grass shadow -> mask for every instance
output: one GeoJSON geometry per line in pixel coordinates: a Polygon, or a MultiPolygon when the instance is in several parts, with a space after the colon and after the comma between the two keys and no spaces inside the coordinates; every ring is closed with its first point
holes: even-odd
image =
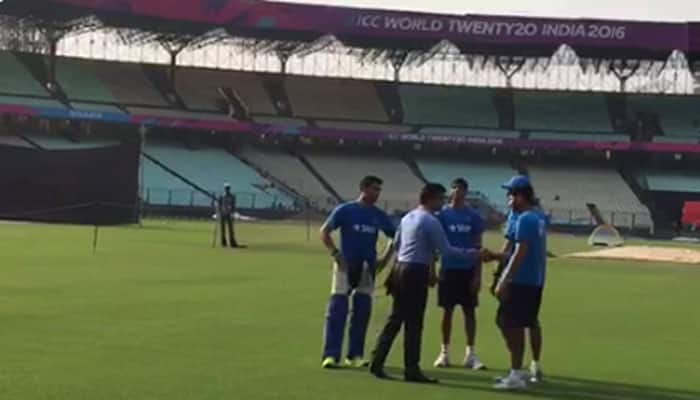
{"type": "MultiPolygon", "coordinates": [[[[547,399],[586,400],[695,400],[700,399],[700,391],[691,391],[657,386],[605,381],[559,376],[547,376],[546,380],[539,384],[529,386],[527,390],[515,394],[547,399]]],[[[489,392],[497,392],[492,388],[493,376],[498,375],[498,371],[491,371],[487,374],[468,374],[453,372],[449,370],[441,370],[437,371],[431,371],[431,375],[441,380],[441,386],[450,388],[489,392]]]]}

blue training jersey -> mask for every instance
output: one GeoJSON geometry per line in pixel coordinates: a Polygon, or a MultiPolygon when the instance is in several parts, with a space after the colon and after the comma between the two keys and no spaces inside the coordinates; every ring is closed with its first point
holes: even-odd
{"type": "Polygon", "coordinates": [[[515,233],[516,225],[519,214],[515,211],[511,209],[508,213],[506,222],[504,230],[504,235],[507,240],[514,242],[515,240],[515,233]]]}
{"type": "Polygon", "coordinates": [[[332,211],[325,224],[332,230],[340,229],[341,252],[346,261],[353,263],[369,262],[374,265],[377,256],[376,247],[378,236],[380,230],[388,237],[393,238],[395,234],[395,227],[387,214],[375,206],[366,206],[356,201],[340,204],[332,211]]]}
{"type": "Polygon", "coordinates": [[[530,210],[522,213],[517,220],[515,232],[515,239],[516,243],[523,243],[527,245],[528,250],[520,268],[513,278],[514,283],[539,287],[543,287],[545,282],[547,255],[547,242],[546,238],[547,220],[544,214],[540,212],[530,210]]]}
{"type": "MultiPolygon", "coordinates": [[[[461,209],[457,209],[450,207],[446,207],[437,215],[447,236],[449,243],[453,246],[465,249],[471,249],[478,248],[481,244],[481,239],[484,229],[484,222],[481,216],[474,209],[467,207],[461,209]]],[[[443,269],[462,269],[469,270],[475,266],[475,262],[471,261],[467,261],[463,258],[456,257],[448,255],[443,255],[441,264],[443,269]]]]}

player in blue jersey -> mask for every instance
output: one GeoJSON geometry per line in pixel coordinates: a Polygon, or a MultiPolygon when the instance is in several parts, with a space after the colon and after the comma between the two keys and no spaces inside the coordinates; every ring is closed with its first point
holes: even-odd
{"type": "Polygon", "coordinates": [[[497,322],[505,340],[511,356],[511,371],[509,375],[498,382],[495,388],[508,390],[524,388],[526,384],[526,376],[522,371],[525,346],[525,329],[540,329],[539,314],[545,281],[547,256],[546,241],[547,217],[535,207],[534,189],[526,176],[516,176],[503,186],[508,191],[509,201],[514,212],[518,213],[513,236],[514,246],[510,255],[503,255],[502,258],[508,260],[505,268],[499,278],[494,291],[500,302],[497,318],[497,322]]]}
{"type": "MultiPolygon", "coordinates": [[[[506,223],[504,231],[505,240],[502,247],[500,255],[501,258],[493,277],[493,282],[490,289],[491,293],[495,295],[495,289],[503,271],[507,265],[515,245],[515,240],[516,226],[519,214],[517,211],[512,208],[512,202],[513,198],[509,196],[509,205],[510,209],[507,215],[506,223]]],[[[532,360],[529,367],[530,379],[531,383],[539,383],[543,378],[543,373],[540,360],[542,349],[542,327],[538,324],[527,329],[532,356],[532,360]]],[[[534,209],[541,211],[541,209],[538,205],[539,201],[535,200],[536,202],[534,209]]],[[[550,221],[547,221],[548,226],[550,221]]]]}
{"type": "MultiPolygon", "coordinates": [[[[481,284],[482,269],[480,260],[467,260],[443,254],[439,276],[438,297],[438,306],[443,309],[441,329],[442,333],[442,343],[440,353],[434,364],[437,367],[449,367],[449,348],[451,336],[453,312],[456,306],[461,306],[464,316],[467,345],[465,353],[464,366],[471,369],[485,369],[485,365],[477,357],[475,349],[476,327],[476,319],[475,315],[481,284]]],[[[446,232],[449,243],[454,246],[465,249],[480,249],[482,245],[482,238],[484,230],[484,222],[479,213],[468,205],[466,199],[469,187],[466,180],[462,178],[457,178],[452,183],[451,203],[439,213],[438,218],[446,232]]]]}
{"type": "Polygon", "coordinates": [[[350,318],[349,337],[349,346],[345,364],[352,367],[363,367],[369,364],[364,358],[365,338],[371,312],[372,298],[377,261],[376,245],[379,230],[392,239],[395,233],[395,227],[387,214],[375,206],[382,189],[382,180],[374,176],[366,176],[360,183],[361,194],[357,200],[342,204],[335,208],[321,229],[321,239],[334,261],[331,295],[327,310],[324,334],[324,345],[322,361],[322,368],[334,368],[339,366],[346,323],[352,298],[352,314],[350,318]],[[331,235],[334,230],[340,230],[340,248],[337,247],[331,235]]]}

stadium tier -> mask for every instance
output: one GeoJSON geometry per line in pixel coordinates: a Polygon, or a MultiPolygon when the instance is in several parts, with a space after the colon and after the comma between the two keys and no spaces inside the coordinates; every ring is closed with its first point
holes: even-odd
{"type": "Polygon", "coordinates": [[[45,89],[18,60],[12,53],[6,52],[0,52],[0,93],[12,95],[21,95],[43,97],[49,97],[49,93],[45,89]]]}
{"type": "Polygon", "coordinates": [[[696,172],[670,171],[655,170],[638,173],[636,178],[641,187],[649,191],[668,192],[691,193],[700,193],[700,174],[696,172]]]}
{"type": "Polygon", "coordinates": [[[597,93],[553,92],[515,91],[513,100],[515,109],[515,128],[525,130],[534,130],[575,131],[583,133],[589,132],[604,133],[613,131],[607,107],[605,94],[597,93]]]}
{"type": "Polygon", "coordinates": [[[363,176],[370,174],[379,176],[384,180],[384,184],[380,202],[380,206],[390,212],[397,210],[405,211],[414,207],[418,202],[418,194],[423,183],[413,172],[407,164],[401,160],[388,157],[357,156],[336,154],[319,154],[311,153],[304,156],[310,163],[344,200],[355,199],[359,192],[359,183],[363,176]]]}
{"type": "Polygon", "coordinates": [[[79,141],[72,141],[58,134],[28,134],[22,136],[25,138],[36,144],[41,148],[47,150],[61,150],[84,149],[114,145],[118,144],[119,142],[115,140],[96,138],[83,138],[79,141]]]}
{"type": "Polygon", "coordinates": [[[296,118],[285,117],[273,116],[252,116],[253,121],[259,124],[280,125],[287,127],[302,127],[308,125],[306,121],[302,119],[296,118]]]}
{"type": "Polygon", "coordinates": [[[135,107],[127,107],[128,112],[133,115],[145,115],[157,117],[169,118],[210,120],[217,121],[233,121],[232,118],[224,114],[219,114],[204,112],[195,112],[183,110],[157,108],[135,107]]]}
{"type": "Polygon", "coordinates": [[[318,180],[298,158],[280,149],[277,150],[257,148],[252,146],[243,146],[235,151],[239,156],[258,167],[261,170],[265,171],[317,204],[324,207],[335,202],[332,197],[318,180]]]}
{"type": "Polygon", "coordinates": [[[441,135],[456,136],[479,137],[506,138],[515,139],[520,138],[521,134],[520,132],[511,130],[493,129],[463,128],[430,127],[422,128],[419,132],[426,135],[441,135]]]}
{"type": "Polygon", "coordinates": [[[317,125],[322,128],[327,128],[343,130],[360,131],[384,132],[399,133],[404,133],[410,131],[412,127],[400,125],[384,124],[360,122],[336,121],[317,121],[317,125]]]}
{"type": "Polygon", "coordinates": [[[568,219],[572,222],[588,223],[592,220],[586,204],[595,204],[609,223],[619,226],[647,226],[650,222],[649,210],[643,205],[618,172],[614,169],[587,167],[576,167],[556,165],[533,165],[528,168],[534,187],[543,207],[547,210],[552,212],[555,222],[568,219]],[[635,214],[634,218],[631,213],[635,214]]]}
{"type": "Polygon", "coordinates": [[[506,195],[501,185],[513,176],[516,172],[511,166],[505,163],[471,162],[444,161],[424,159],[416,160],[419,168],[424,177],[429,181],[435,181],[449,187],[453,179],[460,177],[466,178],[470,185],[470,191],[475,191],[480,193],[488,198],[489,202],[502,209],[506,206],[506,195]]]}
{"type": "Polygon", "coordinates": [[[96,112],[109,113],[120,114],[124,114],[124,111],[118,107],[113,105],[101,104],[82,102],[73,101],[70,104],[73,109],[83,111],[96,112]]]}
{"type": "Polygon", "coordinates": [[[586,133],[568,133],[564,134],[557,132],[529,132],[529,139],[534,140],[552,140],[575,141],[602,142],[618,142],[623,143],[630,142],[630,138],[628,135],[618,134],[603,134],[605,135],[586,133]]]}
{"type": "Polygon", "coordinates": [[[86,60],[82,60],[67,58],[59,58],[56,64],[56,79],[57,79],[68,98],[75,101],[102,102],[116,104],[120,102],[113,94],[109,87],[96,73],[97,63],[86,60]]]}
{"type": "Polygon", "coordinates": [[[357,80],[303,77],[299,76],[290,76],[285,79],[285,88],[295,116],[315,118],[387,122],[388,118],[378,95],[377,91],[372,82],[357,80]]]}
{"type": "Polygon", "coordinates": [[[251,114],[276,114],[277,112],[260,78],[254,73],[246,73],[230,71],[189,68],[181,68],[177,70],[176,89],[186,105],[192,109],[210,110],[210,111],[219,109],[219,103],[224,99],[219,89],[231,89],[251,114]]]}
{"type": "Polygon", "coordinates": [[[643,112],[652,114],[658,116],[659,123],[665,136],[674,137],[685,137],[689,138],[700,139],[700,98],[696,96],[687,96],[635,95],[628,97],[628,110],[633,113],[643,112]]]}
{"type": "Polygon", "coordinates": [[[499,116],[494,104],[494,90],[486,88],[433,86],[411,84],[399,85],[399,91],[404,113],[404,122],[409,124],[422,125],[476,127],[495,128],[499,127],[499,116]]]}
{"type": "Polygon", "coordinates": [[[25,148],[35,147],[27,141],[20,137],[12,135],[6,135],[2,134],[0,137],[0,145],[4,146],[27,147],[25,148]]]}
{"type": "MultiPolygon", "coordinates": [[[[222,193],[224,183],[229,183],[236,194],[239,208],[272,208],[279,205],[288,206],[292,204],[292,200],[275,189],[253,169],[222,149],[212,148],[204,148],[196,150],[190,150],[172,143],[147,142],[144,152],[176,173],[210,193],[222,193]]],[[[153,173],[152,169],[144,176],[144,184],[147,194],[147,201],[152,204],[187,205],[208,206],[212,204],[211,198],[195,190],[183,180],[169,178],[162,180],[162,172],[153,173]]]]}
{"type": "Polygon", "coordinates": [[[36,107],[45,107],[52,108],[65,109],[65,106],[56,100],[45,98],[22,97],[14,96],[4,96],[0,95],[0,104],[14,105],[36,107]]]}

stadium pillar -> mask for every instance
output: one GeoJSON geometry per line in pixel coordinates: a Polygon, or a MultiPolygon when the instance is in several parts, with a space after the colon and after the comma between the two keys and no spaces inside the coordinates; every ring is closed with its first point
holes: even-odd
{"type": "Polygon", "coordinates": [[[507,86],[509,89],[512,85],[512,77],[523,68],[527,60],[523,57],[502,56],[496,58],[495,63],[496,65],[506,78],[507,86]]]}
{"type": "Polygon", "coordinates": [[[641,60],[630,60],[624,59],[622,60],[616,60],[610,63],[609,70],[618,78],[620,87],[620,92],[626,92],[626,83],[628,79],[635,75],[635,74],[639,69],[641,65],[641,60]]]}
{"type": "Polygon", "coordinates": [[[400,74],[401,70],[405,63],[408,57],[408,52],[405,50],[400,50],[390,55],[390,60],[392,64],[394,71],[394,81],[399,83],[400,79],[400,74]]]}

